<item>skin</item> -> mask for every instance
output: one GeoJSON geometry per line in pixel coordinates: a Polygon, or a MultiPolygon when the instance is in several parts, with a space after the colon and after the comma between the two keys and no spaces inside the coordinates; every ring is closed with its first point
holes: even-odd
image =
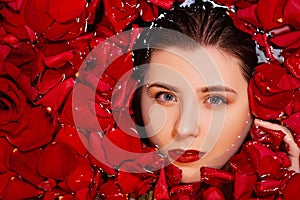
{"type": "MultiPolygon", "coordinates": [[[[142,90],[141,102],[142,114],[146,132],[152,144],[158,146],[161,152],[167,156],[171,162],[182,170],[182,183],[191,183],[201,180],[199,169],[203,166],[218,168],[222,168],[237,151],[241,145],[249,130],[252,123],[248,103],[247,88],[248,84],[241,72],[239,60],[232,56],[212,47],[199,49],[186,50],[174,47],[163,50],[156,50],[152,53],[148,70],[145,80],[145,85],[142,90]],[[168,151],[173,149],[194,150],[206,153],[199,160],[186,163],[179,162],[169,156],[168,151]]],[[[299,172],[299,149],[294,141],[291,133],[287,128],[280,125],[255,119],[255,125],[274,130],[280,130],[286,134],[284,140],[290,147],[289,155],[292,164],[290,169],[299,172]]]]}
{"type": "Polygon", "coordinates": [[[145,78],[145,86],[142,91],[141,103],[142,115],[144,121],[147,134],[151,142],[159,147],[160,151],[168,157],[170,161],[182,170],[182,182],[188,183],[200,181],[200,168],[204,166],[220,168],[234,155],[241,145],[249,130],[252,121],[249,112],[247,89],[248,83],[244,78],[240,69],[239,60],[215,48],[209,48],[186,50],[174,47],[164,50],[155,50],[151,56],[148,72],[145,78]],[[184,163],[178,162],[168,156],[168,151],[174,149],[179,149],[186,150],[197,150],[205,153],[202,158],[194,162],[184,163]]]}

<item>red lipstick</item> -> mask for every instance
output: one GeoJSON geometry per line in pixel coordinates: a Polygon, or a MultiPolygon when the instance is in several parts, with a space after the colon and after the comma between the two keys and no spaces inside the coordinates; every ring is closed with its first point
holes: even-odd
{"type": "Polygon", "coordinates": [[[188,163],[196,161],[202,158],[205,153],[197,150],[185,150],[187,151],[180,149],[173,149],[168,151],[169,156],[176,161],[182,163],[188,163]]]}

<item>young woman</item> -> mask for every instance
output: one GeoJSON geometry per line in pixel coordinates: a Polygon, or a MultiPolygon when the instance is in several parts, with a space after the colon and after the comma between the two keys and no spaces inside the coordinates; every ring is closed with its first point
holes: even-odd
{"type": "MultiPolygon", "coordinates": [[[[160,19],[149,29],[144,30],[136,43],[136,49],[134,55],[135,70],[133,76],[140,83],[134,97],[132,106],[140,135],[147,144],[157,146],[162,154],[168,157],[169,161],[182,170],[182,183],[190,183],[200,181],[200,168],[204,166],[216,168],[222,168],[238,150],[246,137],[253,121],[249,108],[247,90],[248,82],[257,63],[257,59],[254,43],[250,36],[236,29],[223,8],[214,8],[208,3],[200,3],[190,8],[177,9],[168,13],[160,19]]],[[[285,127],[256,119],[254,123],[259,126],[282,131],[286,134],[284,141],[289,144],[293,170],[299,171],[299,150],[292,138],[290,131],[285,127]]]]}

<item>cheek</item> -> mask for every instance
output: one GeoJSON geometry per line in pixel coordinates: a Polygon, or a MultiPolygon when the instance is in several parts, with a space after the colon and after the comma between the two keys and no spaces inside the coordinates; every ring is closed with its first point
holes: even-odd
{"type": "Polygon", "coordinates": [[[141,101],[141,111],[144,124],[144,127],[148,137],[150,139],[151,143],[156,145],[161,146],[169,142],[172,138],[172,127],[174,126],[175,116],[177,115],[175,110],[170,108],[165,108],[159,104],[154,103],[153,100],[147,97],[143,97],[141,101]]]}
{"type": "Polygon", "coordinates": [[[223,131],[219,141],[223,141],[217,146],[220,148],[224,151],[228,152],[229,156],[231,156],[238,150],[248,133],[251,125],[252,121],[249,109],[248,110],[247,104],[242,110],[241,107],[236,107],[232,109],[229,110],[226,114],[223,131]]]}

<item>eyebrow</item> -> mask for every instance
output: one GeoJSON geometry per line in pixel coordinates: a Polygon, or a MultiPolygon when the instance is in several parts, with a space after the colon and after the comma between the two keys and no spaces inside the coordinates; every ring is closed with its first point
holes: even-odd
{"type": "Polygon", "coordinates": [[[225,86],[219,85],[215,85],[217,86],[213,86],[205,87],[200,90],[202,93],[213,92],[231,92],[235,94],[237,94],[237,92],[233,89],[225,86]]]}
{"type": "Polygon", "coordinates": [[[179,90],[179,88],[175,87],[165,83],[156,82],[152,84],[150,84],[148,88],[154,87],[158,87],[168,90],[175,91],[173,92],[178,92],[179,90]]]}
{"type": "MultiPolygon", "coordinates": [[[[217,86],[212,86],[204,87],[200,89],[200,92],[204,93],[213,92],[231,92],[235,94],[237,94],[237,92],[233,89],[229,87],[220,85],[215,85],[217,86]]],[[[155,87],[159,87],[164,89],[169,90],[176,92],[180,91],[178,90],[180,89],[176,87],[165,83],[156,82],[152,84],[150,84],[148,88],[155,87]]]]}

